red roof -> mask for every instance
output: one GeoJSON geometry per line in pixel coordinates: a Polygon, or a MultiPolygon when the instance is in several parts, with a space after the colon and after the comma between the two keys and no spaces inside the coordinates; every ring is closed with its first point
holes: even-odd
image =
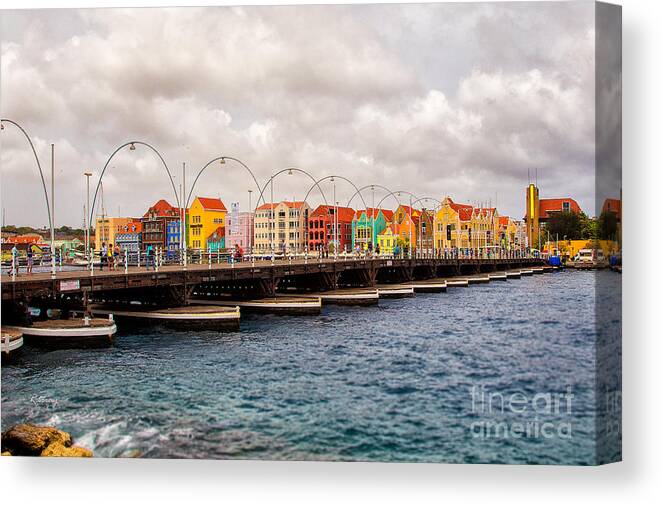
{"type": "MultiPolygon", "coordinates": [[[[293,202],[286,201],[281,202],[273,202],[273,208],[275,209],[278,205],[283,204],[290,208],[301,208],[305,202],[301,201],[291,201],[293,202]]],[[[257,207],[256,211],[263,210],[271,210],[271,203],[269,202],[257,207]]]]}
{"type": "Polygon", "coordinates": [[[509,217],[507,216],[499,216],[499,225],[503,226],[507,226],[509,222],[509,217]]]}
{"type": "Polygon", "coordinates": [[[461,210],[469,210],[472,212],[473,207],[471,205],[467,204],[455,203],[450,197],[446,197],[449,203],[449,205],[455,212],[459,212],[461,210]]]}
{"type": "Polygon", "coordinates": [[[225,237],[225,227],[223,226],[219,226],[206,239],[208,240],[212,239],[216,234],[216,237],[221,238],[225,237]]]}
{"type": "Polygon", "coordinates": [[[288,201],[284,201],[280,203],[282,203],[288,207],[291,208],[302,208],[302,207],[305,202],[301,201],[294,201],[290,202],[288,201]]]}
{"type": "Polygon", "coordinates": [[[376,214],[378,218],[378,212],[380,211],[383,215],[387,222],[392,220],[394,213],[392,210],[384,209],[379,209],[369,208],[366,210],[360,210],[356,211],[355,217],[357,220],[361,219],[362,215],[366,213],[367,217],[370,218],[376,214]]]}
{"type": "Polygon", "coordinates": [[[539,219],[545,219],[549,218],[549,213],[558,212],[563,212],[563,203],[568,202],[570,211],[576,213],[582,213],[581,208],[575,200],[571,198],[557,198],[553,199],[539,199],[539,219]]]}
{"type": "Polygon", "coordinates": [[[400,205],[400,207],[404,210],[407,215],[412,216],[413,223],[417,225],[419,222],[421,212],[417,209],[415,209],[408,205],[400,205]]]}
{"type": "Polygon", "coordinates": [[[610,198],[606,198],[602,206],[602,213],[607,212],[613,212],[617,218],[620,218],[621,208],[621,200],[610,198]]]}
{"type": "Polygon", "coordinates": [[[179,215],[179,210],[171,205],[170,203],[163,199],[162,199],[157,202],[145,213],[143,217],[148,218],[150,213],[155,212],[158,217],[168,217],[176,215],[179,215]]]}
{"type": "Polygon", "coordinates": [[[401,235],[401,231],[402,227],[400,224],[395,223],[391,223],[379,234],[381,235],[385,234],[389,229],[391,231],[393,235],[401,235]]]}
{"type": "Polygon", "coordinates": [[[220,198],[197,197],[197,199],[205,210],[209,210],[226,212],[227,210],[224,204],[220,198]]]}
{"type": "MultiPolygon", "coordinates": [[[[337,206],[338,216],[338,220],[342,222],[351,222],[355,214],[355,210],[351,208],[347,207],[341,207],[337,206]]],[[[312,213],[309,217],[317,217],[328,216],[331,214],[330,210],[334,206],[324,205],[319,205],[312,213]]]]}

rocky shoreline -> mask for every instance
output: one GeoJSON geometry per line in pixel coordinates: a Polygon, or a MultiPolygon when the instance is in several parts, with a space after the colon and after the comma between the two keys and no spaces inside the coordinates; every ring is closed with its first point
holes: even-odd
{"type": "Polygon", "coordinates": [[[27,424],[19,424],[10,428],[1,434],[0,444],[2,456],[33,456],[56,457],[93,457],[93,452],[89,449],[73,444],[73,440],[70,434],[52,427],[27,424]]]}

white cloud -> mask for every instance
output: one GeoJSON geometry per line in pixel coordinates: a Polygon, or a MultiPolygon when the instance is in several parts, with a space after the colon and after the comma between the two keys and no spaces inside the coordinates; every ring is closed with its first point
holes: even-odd
{"type": "MultiPolygon", "coordinates": [[[[449,194],[473,202],[497,197],[504,212],[520,217],[523,211],[523,189],[529,168],[539,168],[542,195],[571,194],[590,209],[593,190],[590,186],[594,154],[594,24],[590,4],[498,4],[441,4],[433,5],[403,5],[29,11],[11,11],[3,16],[1,112],[26,126],[34,138],[43,163],[47,165],[49,143],[57,144],[59,221],[77,225],[82,221],[83,170],[99,173],[111,151],[128,140],[142,140],[155,146],[164,156],[179,188],[182,162],[187,163],[190,184],[199,167],[217,155],[235,156],[252,168],[261,183],[284,166],[300,166],[320,177],[333,173],[351,178],[359,186],[379,182],[389,187],[437,197],[449,194]]],[[[121,151],[111,162],[104,185],[107,207],[138,215],[161,196],[173,200],[171,185],[156,155],[139,145],[135,151],[121,151]]],[[[38,204],[19,212],[21,202],[42,192],[24,142],[8,126],[2,137],[3,202],[8,222],[42,224],[46,217],[38,204]]],[[[206,171],[195,191],[247,203],[247,190],[254,186],[243,167],[230,163],[206,171]]],[[[298,176],[277,181],[277,198],[305,194],[310,182],[298,176]]],[[[337,189],[349,196],[354,189],[345,184],[337,189]]]]}

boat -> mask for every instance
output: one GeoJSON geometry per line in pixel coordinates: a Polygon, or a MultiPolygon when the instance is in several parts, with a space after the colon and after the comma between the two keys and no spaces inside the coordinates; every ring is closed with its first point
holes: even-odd
{"type": "Polygon", "coordinates": [[[14,357],[21,349],[24,343],[23,334],[18,330],[11,328],[5,328],[3,327],[1,331],[0,348],[3,359],[14,357]]]}
{"type": "Polygon", "coordinates": [[[26,344],[49,348],[89,348],[108,347],[112,345],[114,335],[117,331],[117,327],[112,317],[104,318],[98,318],[80,317],[82,318],[58,319],[53,319],[42,321],[36,321],[28,326],[9,326],[5,328],[22,333],[26,344]]]}
{"type": "Polygon", "coordinates": [[[136,306],[92,305],[88,308],[93,315],[106,315],[111,318],[115,318],[123,324],[150,325],[164,325],[175,329],[192,330],[204,330],[233,331],[239,329],[240,317],[240,310],[238,306],[234,305],[230,307],[200,305],[205,302],[195,301],[196,305],[166,308],[153,308],[145,306],[136,306]]]}

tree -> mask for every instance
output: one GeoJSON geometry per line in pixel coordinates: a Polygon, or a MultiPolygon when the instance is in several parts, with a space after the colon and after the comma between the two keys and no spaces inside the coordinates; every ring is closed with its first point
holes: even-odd
{"type": "Polygon", "coordinates": [[[550,236],[571,239],[579,239],[583,238],[586,224],[584,218],[588,218],[583,213],[582,215],[569,211],[565,212],[557,212],[551,214],[547,223],[546,228],[550,236]]]}
{"type": "Polygon", "coordinates": [[[611,211],[603,211],[598,220],[599,237],[604,240],[616,240],[618,228],[617,217],[615,213],[611,211]]]}

